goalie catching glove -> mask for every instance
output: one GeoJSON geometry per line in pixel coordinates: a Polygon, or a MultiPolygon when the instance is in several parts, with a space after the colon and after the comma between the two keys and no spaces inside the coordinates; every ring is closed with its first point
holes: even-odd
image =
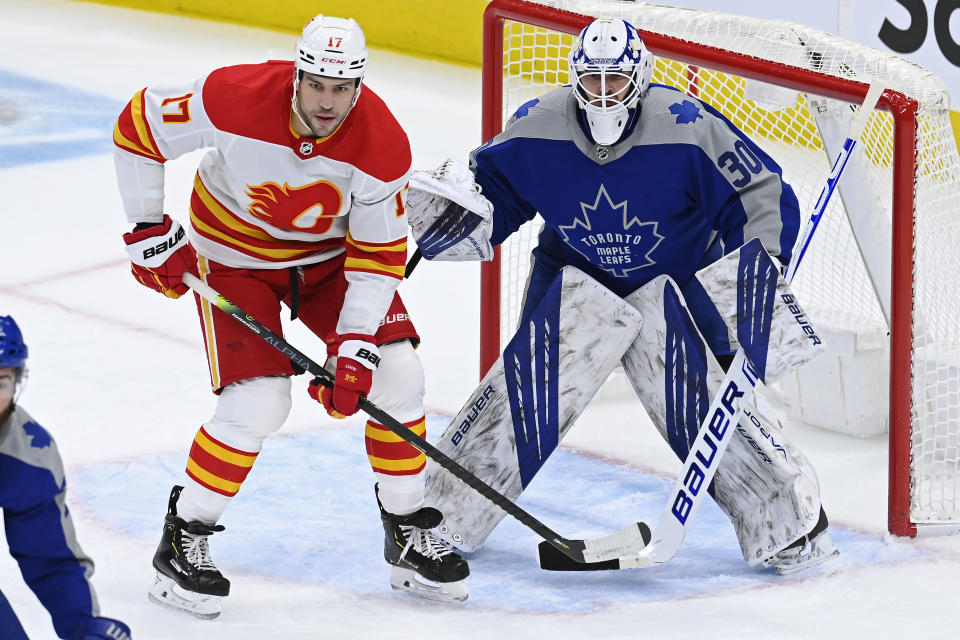
{"type": "Polygon", "coordinates": [[[474,181],[472,172],[463,164],[448,159],[438,169],[429,172],[417,171],[412,174],[406,200],[409,223],[418,247],[427,260],[440,260],[461,261],[474,260],[487,261],[492,259],[493,253],[490,238],[492,227],[492,205],[480,192],[480,188],[474,181]]]}
{"type": "Polygon", "coordinates": [[[177,298],[187,292],[189,287],[182,282],[183,274],[189,271],[196,271],[197,257],[196,252],[187,240],[185,231],[179,223],[165,214],[161,223],[152,224],[146,223],[139,223],[132,232],[125,233],[123,237],[131,260],[131,272],[140,283],[172,298],[177,298]]]}
{"type": "Polygon", "coordinates": [[[309,396],[322,403],[328,413],[335,418],[344,418],[357,412],[360,397],[368,395],[371,387],[373,374],[380,362],[379,352],[376,345],[372,343],[373,335],[347,334],[340,337],[338,341],[329,346],[328,355],[336,357],[337,362],[333,389],[325,388],[318,378],[313,380],[308,389],[309,396]]]}

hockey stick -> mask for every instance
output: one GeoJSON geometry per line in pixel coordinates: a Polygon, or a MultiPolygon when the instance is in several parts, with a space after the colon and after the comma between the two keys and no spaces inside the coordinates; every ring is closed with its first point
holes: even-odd
{"type": "MultiPolygon", "coordinates": [[[[590,560],[591,556],[585,550],[599,545],[604,548],[626,537],[641,539],[644,544],[650,539],[650,530],[645,523],[637,523],[610,537],[597,540],[568,539],[558,534],[510,500],[471,473],[449,457],[364,397],[360,397],[358,405],[364,412],[430,458],[443,468],[545,540],[551,546],[571,562],[581,564],[590,560]]],[[[242,324],[269,344],[291,359],[293,363],[318,378],[327,388],[333,388],[334,375],[302,353],[253,317],[222,296],[211,287],[192,274],[185,273],[182,281],[199,295],[242,324]]]]}
{"type": "MultiPolygon", "coordinates": [[[[686,526],[701,504],[739,421],[743,401],[751,396],[759,378],[741,347],[737,352],[721,384],[720,391],[713,399],[687,456],[674,488],[656,525],[649,545],[638,547],[634,553],[615,556],[602,552],[592,555],[599,561],[587,564],[574,564],[541,543],[538,548],[541,568],[560,571],[620,569],[648,567],[667,562],[675,556],[685,538],[686,526]]],[[[845,167],[885,87],[873,84],[869,88],[860,111],[851,124],[850,133],[835,161],[804,229],[798,238],[790,265],[785,276],[787,283],[791,282],[816,230],[845,167]]]]}
{"type": "Polygon", "coordinates": [[[409,279],[411,276],[414,270],[421,260],[423,256],[422,252],[418,247],[406,265],[405,269],[404,278],[409,279]]]}

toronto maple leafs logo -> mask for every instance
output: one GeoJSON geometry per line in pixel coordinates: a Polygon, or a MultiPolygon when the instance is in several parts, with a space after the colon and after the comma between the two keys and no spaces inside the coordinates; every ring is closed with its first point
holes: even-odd
{"type": "Polygon", "coordinates": [[[52,439],[45,429],[37,423],[33,421],[27,421],[22,428],[26,435],[31,437],[31,446],[35,448],[44,448],[50,446],[52,439]]]}
{"type": "Polygon", "coordinates": [[[617,277],[629,277],[629,272],[656,263],[650,256],[664,238],[657,232],[658,222],[646,222],[628,214],[628,200],[614,204],[605,186],[601,184],[593,205],[580,202],[582,217],[575,217],[571,225],[559,225],[558,229],[566,242],[584,256],[593,264],[617,277]]]}
{"type": "Polygon", "coordinates": [[[684,100],[674,104],[669,107],[670,112],[676,116],[676,124],[688,124],[693,123],[698,119],[704,118],[700,112],[700,108],[694,103],[688,100],[684,100]]]}

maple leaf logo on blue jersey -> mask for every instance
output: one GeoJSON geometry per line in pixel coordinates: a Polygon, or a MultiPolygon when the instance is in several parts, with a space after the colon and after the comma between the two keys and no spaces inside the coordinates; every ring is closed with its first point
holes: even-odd
{"type": "Polygon", "coordinates": [[[575,217],[571,225],[558,225],[558,229],[566,242],[596,266],[618,277],[628,277],[628,272],[654,264],[650,255],[664,238],[657,231],[658,222],[644,222],[628,214],[627,200],[614,204],[604,185],[601,184],[595,202],[591,205],[580,201],[582,217],[575,217]]]}
{"type": "Polygon", "coordinates": [[[26,434],[31,437],[31,446],[35,448],[44,448],[50,446],[52,439],[50,435],[37,423],[33,421],[29,421],[23,425],[23,429],[26,434]]]}
{"type": "Polygon", "coordinates": [[[539,103],[539,98],[534,98],[519,107],[514,114],[513,119],[519,119],[524,117],[529,114],[529,110],[539,103]]]}
{"type": "Polygon", "coordinates": [[[673,104],[669,108],[670,112],[676,116],[676,124],[689,124],[694,122],[698,119],[704,118],[700,112],[700,108],[694,103],[688,100],[683,100],[682,102],[673,104]]]}

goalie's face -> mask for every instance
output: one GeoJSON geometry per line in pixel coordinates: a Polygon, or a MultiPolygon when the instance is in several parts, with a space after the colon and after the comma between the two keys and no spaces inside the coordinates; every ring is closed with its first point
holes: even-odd
{"type": "Polygon", "coordinates": [[[597,73],[586,73],[578,76],[578,88],[586,104],[603,107],[608,107],[627,102],[628,96],[632,96],[634,83],[632,73],[627,73],[616,71],[608,71],[597,73]]]}
{"type": "Polygon", "coordinates": [[[297,105],[303,121],[294,117],[292,121],[294,129],[300,136],[326,137],[332,134],[345,119],[354,103],[358,88],[356,78],[334,78],[304,73],[297,90],[297,105]]]}

